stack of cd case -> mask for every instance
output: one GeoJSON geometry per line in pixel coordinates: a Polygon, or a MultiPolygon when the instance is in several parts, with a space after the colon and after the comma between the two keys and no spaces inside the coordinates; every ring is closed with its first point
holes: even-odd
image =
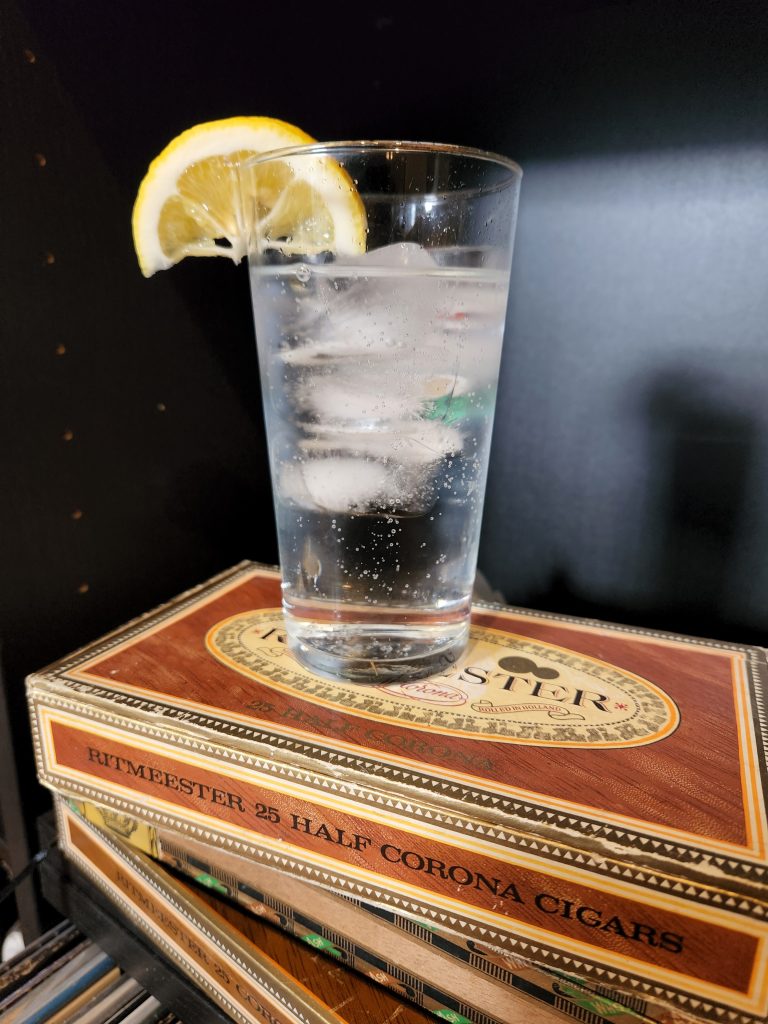
{"type": "Polygon", "coordinates": [[[64,920],[30,944],[21,952],[0,967],[0,1018],[4,1024],[133,1024],[182,1024],[172,1011],[164,1009],[159,1000],[147,992],[138,981],[124,973],[112,958],[68,920],[64,920]]]}

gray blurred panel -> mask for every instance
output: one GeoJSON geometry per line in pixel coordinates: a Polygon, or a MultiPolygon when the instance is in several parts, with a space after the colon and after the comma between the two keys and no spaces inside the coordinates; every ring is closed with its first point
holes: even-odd
{"type": "Polygon", "coordinates": [[[768,623],[765,595],[768,590],[768,345],[768,147],[733,145],[529,163],[524,181],[481,561],[489,580],[516,603],[567,606],[582,612],[613,607],[615,617],[651,616],[660,624],[726,628],[730,621],[759,629],[768,623]]]}

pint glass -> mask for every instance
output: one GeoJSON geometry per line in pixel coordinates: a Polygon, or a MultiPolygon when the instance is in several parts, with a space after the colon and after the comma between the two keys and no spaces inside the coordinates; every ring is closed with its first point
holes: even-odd
{"type": "Polygon", "coordinates": [[[290,649],[305,666],[323,676],[378,684],[415,678],[445,669],[466,646],[507,301],[521,170],[511,160],[481,151],[423,143],[356,142],[309,145],[257,157],[243,166],[244,216],[248,218],[250,279],[276,515],[285,623],[290,649]],[[270,203],[260,203],[260,191],[271,190],[270,203]]]}

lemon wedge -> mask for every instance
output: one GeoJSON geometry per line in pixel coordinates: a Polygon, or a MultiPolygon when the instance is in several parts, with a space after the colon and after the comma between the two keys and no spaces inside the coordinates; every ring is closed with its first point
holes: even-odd
{"type": "Polygon", "coordinates": [[[197,125],[180,134],[152,161],[138,191],[132,215],[133,240],[140,268],[145,277],[175,265],[187,256],[225,256],[239,262],[250,244],[279,248],[283,252],[304,254],[328,251],[352,256],[365,251],[366,218],[363,204],[348,174],[333,160],[323,156],[284,159],[248,166],[246,160],[276,150],[308,144],[314,141],[305,131],[272,117],[233,117],[197,125]]]}

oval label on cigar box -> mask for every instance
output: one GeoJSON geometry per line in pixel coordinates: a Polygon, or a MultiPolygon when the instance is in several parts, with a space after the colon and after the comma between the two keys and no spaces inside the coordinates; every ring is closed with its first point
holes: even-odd
{"type": "Polygon", "coordinates": [[[637,675],[572,650],[495,629],[472,625],[469,645],[460,659],[439,673],[423,679],[377,685],[329,680],[315,675],[301,665],[288,648],[281,610],[276,609],[238,614],[215,625],[206,636],[206,648],[219,661],[262,684],[310,702],[374,720],[383,720],[412,729],[488,740],[548,746],[628,747],[655,742],[674,732],[680,720],[675,702],[655,684],[637,675]]]}

